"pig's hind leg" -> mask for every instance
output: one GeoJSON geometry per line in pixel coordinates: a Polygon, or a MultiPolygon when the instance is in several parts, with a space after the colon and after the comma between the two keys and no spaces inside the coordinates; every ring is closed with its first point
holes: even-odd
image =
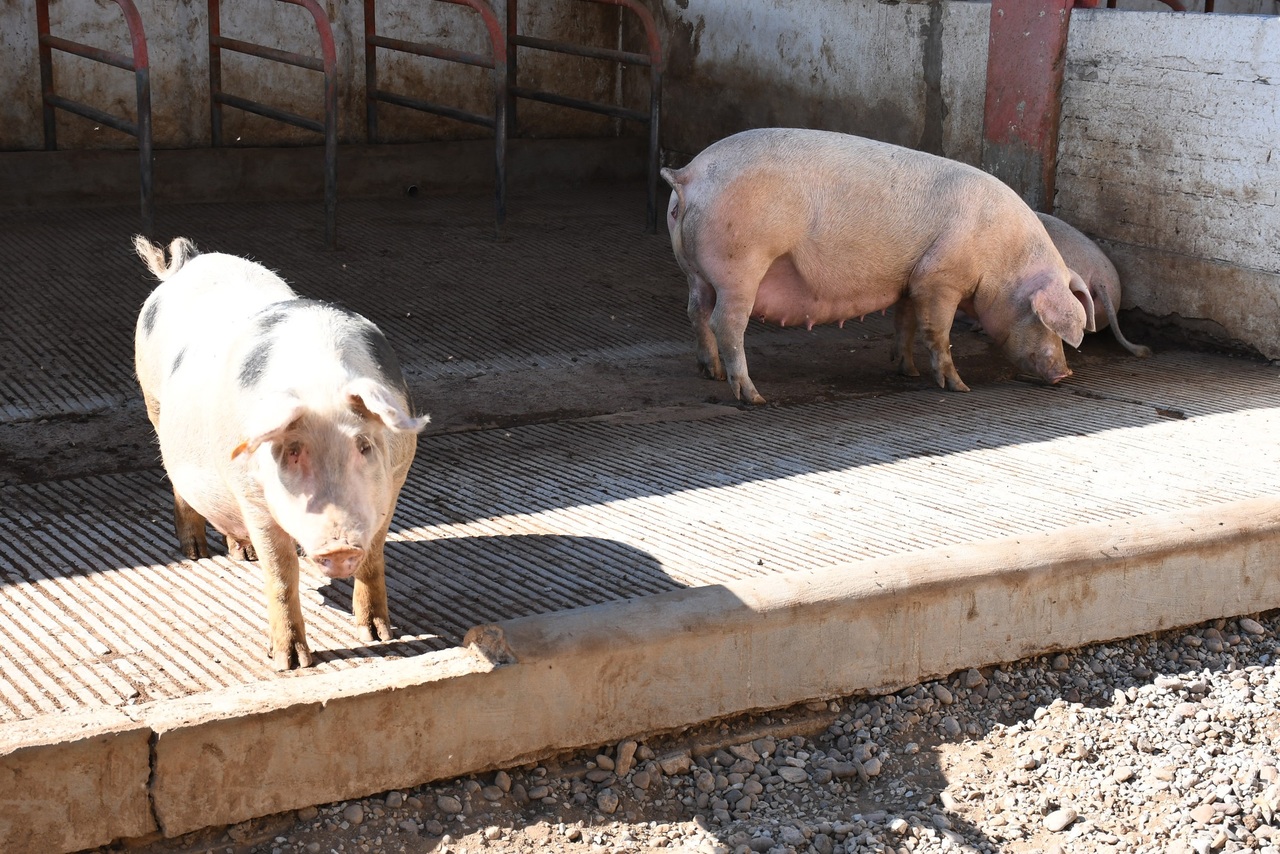
{"type": "MultiPolygon", "coordinates": [[[[174,488],[174,523],[180,551],[186,557],[193,560],[210,557],[206,531],[206,521],[174,488]]],[[[148,417],[158,436],[160,404],[157,398],[144,386],[142,390],[148,417]]]]}
{"type": "Polygon", "coordinates": [[[754,304],[754,287],[749,294],[744,294],[741,288],[727,293],[723,290],[717,291],[717,301],[710,319],[710,324],[720,355],[724,362],[725,375],[737,399],[747,404],[760,405],[766,402],[756,389],[748,374],[744,343],[745,332],[754,304]]]}
{"type": "Polygon", "coordinates": [[[1115,339],[1120,345],[1134,355],[1140,358],[1146,358],[1152,356],[1152,351],[1148,346],[1134,344],[1128,341],[1120,330],[1116,308],[1106,287],[1099,287],[1095,296],[1101,303],[1115,339]]]}
{"type": "Polygon", "coordinates": [[[711,379],[724,381],[726,377],[720,358],[715,335],[710,325],[712,313],[717,301],[715,289],[704,279],[696,273],[688,273],[689,293],[687,313],[693,329],[699,367],[703,375],[711,379]]]}
{"type": "Polygon", "coordinates": [[[896,363],[899,374],[909,377],[919,377],[920,373],[914,362],[914,349],[917,320],[914,304],[909,297],[904,296],[893,306],[895,334],[890,350],[890,361],[896,363]]]}
{"type": "Polygon", "coordinates": [[[174,511],[175,527],[180,549],[185,556],[191,559],[209,558],[210,554],[206,532],[206,519],[187,503],[175,490],[174,495],[174,511]]]}

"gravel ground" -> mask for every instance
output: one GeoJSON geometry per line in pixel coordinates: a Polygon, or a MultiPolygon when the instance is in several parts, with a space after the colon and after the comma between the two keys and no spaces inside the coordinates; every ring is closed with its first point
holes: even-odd
{"type": "Polygon", "coordinates": [[[138,841],[126,847],[135,854],[206,851],[251,854],[405,852],[522,854],[535,851],[602,852],[849,852],[1258,852],[1280,853],[1280,612],[1271,612],[959,673],[881,696],[856,696],[755,716],[740,717],[639,743],[630,740],[553,761],[293,812],[171,840],[138,841]]]}

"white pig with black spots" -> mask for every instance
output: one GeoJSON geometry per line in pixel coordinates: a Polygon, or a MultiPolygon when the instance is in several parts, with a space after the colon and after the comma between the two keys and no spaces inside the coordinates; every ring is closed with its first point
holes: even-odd
{"type": "Polygon", "coordinates": [[[397,358],[380,330],[364,317],[330,304],[300,298],[279,276],[258,263],[223,253],[198,254],[190,241],[179,237],[170,244],[168,264],[162,248],[139,236],[133,240],[137,253],[161,282],[142,305],[135,336],[135,368],[174,492],[176,533],[182,553],[193,559],[209,556],[205,521],[225,535],[232,558],[258,558],[262,568],[270,629],[270,658],[278,671],[312,664],[299,598],[299,551],[331,578],[354,577],[353,613],[363,640],[393,638],[385,585],[384,543],[397,501],[415,453],[417,436],[430,417],[415,414],[397,358]]]}

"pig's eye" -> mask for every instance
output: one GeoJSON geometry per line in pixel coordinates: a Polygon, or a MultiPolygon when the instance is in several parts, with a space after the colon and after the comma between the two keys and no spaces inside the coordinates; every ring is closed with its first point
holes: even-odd
{"type": "Polygon", "coordinates": [[[371,454],[373,450],[373,445],[369,438],[365,436],[358,436],[356,439],[356,446],[358,450],[362,455],[367,456],[371,454]]]}
{"type": "Polygon", "coordinates": [[[301,454],[302,447],[300,442],[291,442],[286,447],[286,454],[291,462],[296,462],[301,454]]]}

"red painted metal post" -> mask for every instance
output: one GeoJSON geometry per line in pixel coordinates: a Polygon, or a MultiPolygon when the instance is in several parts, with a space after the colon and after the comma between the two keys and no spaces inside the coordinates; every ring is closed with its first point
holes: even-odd
{"type": "Polygon", "coordinates": [[[1052,213],[1062,83],[1070,12],[1074,0],[992,0],[983,135],[983,167],[1017,191],[1032,208],[1052,213]]]}
{"type": "Polygon", "coordinates": [[[44,136],[45,140],[45,149],[51,151],[56,150],[56,118],[55,109],[50,102],[54,94],[52,50],[47,40],[50,34],[50,26],[48,0],[36,0],[38,39],[38,53],[41,78],[44,136]]]}
{"type": "Polygon", "coordinates": [[[210,93],[211,147],[221,147],[223,143],[222,122],[222,103],[217,96],[222,90],[221,76],[220,25],[220,0],[208,0],[209,86],[210,93]]]}

